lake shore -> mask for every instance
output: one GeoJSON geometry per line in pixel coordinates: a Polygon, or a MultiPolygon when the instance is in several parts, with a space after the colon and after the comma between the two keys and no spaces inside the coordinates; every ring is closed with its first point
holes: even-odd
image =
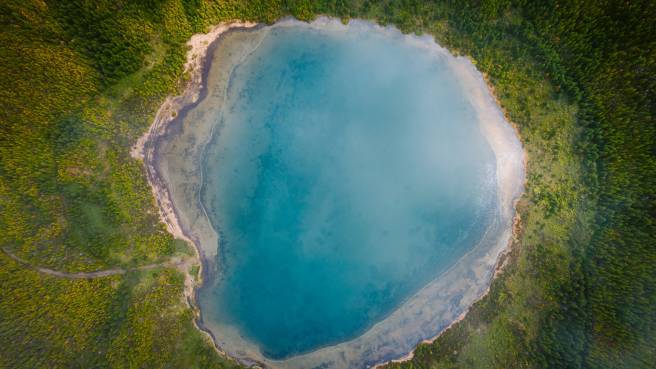
{"type": "MultiPolygon", "coordinates": [[[[528,163],[528,154],[522,145],[521,152],[522,172],[520,176],[522,190],[518,193],[512,188],[513,178],[517,179],[517,173],[503,173],[502,165],[497,165],[497,171],[505,185],[501,190],[502,196],[509,197],[512,207],[508,210],[513,213],[510,237],[505,246],[499,253],[496,260],[492,277],[485,291],[476,299],[474,303],[486,297],[490,291],[492,280],[502,273],[506,264],[513,245],[518,239],[521,229],[521,218],[516,208],[526,185],[526,178],[525,173],[528,163]]],[[[488,100],[487,109],[481,109],[481,104],[474,104],[481,119],[487,116],[497,116],[501,114],[504,120],[510,127],[517,138],[521,137],[517,126],[511,121],[507,112],[503,109],[492,84],[487,75],[478,72],[472,59],[466,56],[458,56],[457,58],[467,60],[463,67],[469,70],[469,75],[460,67],[459,77],[485,88],[477,91],[469,90],[478,102],[488,100]],[[472,79],[476,74],[480,75],[480,79],[472,79]],[[493,104],[489,104],[489,99],[493,99],[493,104]],[[487,96],[483,92],[487,90],[487,96]]],[[[418,346],[424,344],[432,344],[449,329],[464,319],[469,312],[469,307],[453,321],[434,336],[419,342],[413,350],[400,357],[375,365],[374,368],[379,368],[391,363],[401,363],[413,359],[418,346]]],[[[505,134],[497,127],[483,126],[486,135],[490,140],[496,156],[504,157],[506,148],[503,142],[498,142],[504,139],[500,135],[505,134]]]]}
{"type": "Polygon", "coordinates": [[[216,340],[210,331],[202,326],[199,308],[196,301],[197,288],[201,285],[205,265],[200,240],[181,224],[179,211],[174,204],[171,193],[159,169],[159,159],[156,146],[174,129],[176,124],[181,124],[185,114],[203,98],[203,93],[206,92],[207,75],[210,64],[209,59],[213,50],[223,35],[230,31],[247,29],[259,26],[255,23],[234,21],[219,24],[213,27],[206,33],[193,35],[187,43],[189,47],[184,68],[184,72],[188,78],[185,87],[180,95],[168,96],[156,113],[154,120],[147,132],[142,135],[131,149],[130,154],[133,158],[143,161],[150,186],[158,208],[161,221],[165,224],[167,231],[172,234],[174,238],[182,240],[190,244],[194,250],[199,271],[196,275],[192,275],[191,270],[184,271],[184,300],[194,313],[195,317],[193,322],[197,329],[207,336],[219,354],[226,355],[216,344],[216,340]]]}
{"type": "MultiPolygon", "coordinates": [[[[465,317],[468,307],[487,294],[492,279],[498,272],[502,255],[508,252],[516,219],[514,207],[523,190],[525,163],[525,154],[516,134],[496,102],[490,86],[467,58],[454,57],[428,37],[404,36],[451,58],[450,62],[458,76],[464,80],[481,123],[481,129],[488,140],[497,160],[497,179],[499,183],[501,208],[498,221],[491,225],[482,241],[449,269],[414,295],[387,317],[353,340],[332,345],[281,361],[270,360],[263,357],[256,346],[242,339],[237,331],[228,333],[238,342],[239,350],[232,350],[227,354],[246,364],[257,364],[265,366],[299,368],[330,361],[333,368],[374,366],[393,360],[406,360],[411,358],[415,347],[422,342],[431,342],[452,325],[465,317]],[[416,317],[417,324],[405,324],[408,316],[416,317]],[[365,353],[366,347],[376,347],[375,353],[365,353]],[[442,310],[438,315],[435,310],[438,303],[442,310]],[[400,358],[399,351],[407,353],[400,358]],[[453,301],[447,306],[443,301],[453,301]]],[[[172,235],[193,244],[201,267],[200,276],[213,272],[206,261],[215,255],[219,237],[209,222],[198,200],[202,184],[202,172],[181,162],[191,158],[202,159],[202,151],[212,132],[212,124],[201,124],[174,148],[173,152],[189,154],[184,157],[158,155],[169,135],[178,135],[180,131],[188,129],[183,123],[192,109],[203,102],[210,78],[222,80],[226,86],[230,70],[224,70],[221,76],[209,76],[213,53],[223,35],[232,30],[252,29],[256,24],[234,22],[217,25],[208,33],[192,37],[185,67],[191,78],[181,96],[168,97],[159,110],[151,127],[132,149],[132,156],[144,161],[148,177],[164,223],[172,235]],[[196,209],[184,208],[189,200],[196,209]],[[177,181],[177,189],[171,186],[172,177],[177,181]],[[184,168],[173,175],[174,167],[184,168]],[[186,178],[184,183],[179,181],[183,174],[186,178]],[[167,165],[161,162],[172,159],[167,165]]],[[[185,284],[185,298],[196,315],[195,324],[200,330],[209,335],[218,351],[223,354],[225,348],[206,326],[196,300],[197,289],[203,282],[186,273],[185,284]]],[[[326,18],[321,18],[310,25],[316,27],[346,27],[326,18]]],[[[373,27],[386,32],[397,33],[396,29],[373,26],[368,22],[356,21],[356,26],[373,27]]],[[[243,49],[241,56],[247,55],[249,50],[243,49]]],[[[211,90],[210,95],[222,94],[211,90]]],[[[212,96],[219,101],[223,96],[212,96]]]]}

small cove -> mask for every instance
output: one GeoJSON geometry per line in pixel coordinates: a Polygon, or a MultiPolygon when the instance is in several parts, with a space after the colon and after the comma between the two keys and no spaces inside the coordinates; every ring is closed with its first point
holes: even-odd
{"type": "Polygon", "coordinates": [[[513,202],[522,189],[521,145],[501,114],[475,69],[425,38],[401,35],[398,31],[356,21],[345,26],[334,20],[322,19],[309,24],[286,20],[273,26],[227,34],[215,50],[207,78],[208,95],[183,118],[181,130],[161,145],[159,169],[169,188],[182,222],[199,244],[208,267],[198,298],[204,322],[222,348],[235,357],[281,367],[361,367],[406,354],[420,341],[434,335],[464,311],[487,287],[498,255],[508,242],[513,202]]]}

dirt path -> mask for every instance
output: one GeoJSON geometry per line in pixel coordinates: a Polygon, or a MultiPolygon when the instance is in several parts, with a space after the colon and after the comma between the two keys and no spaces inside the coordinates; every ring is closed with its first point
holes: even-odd
{"type": "Polygon", "coordinates": [[[98,278],[120,274],[124,274],[131,271],[148,270],[163,267],[174,267],[181,270],[188,262],[185,258],[175,257],[170,260],[160,263],[155,263],[127,269],[115,268],[90,272],[85,272],[69,273],[41,267],[35,266],[26,261],[4,248],[2,248],[2,251],[18,263],[26,267],[37,271],[41,273],[57,277],[71,279],[89,279],[98,278]]]}

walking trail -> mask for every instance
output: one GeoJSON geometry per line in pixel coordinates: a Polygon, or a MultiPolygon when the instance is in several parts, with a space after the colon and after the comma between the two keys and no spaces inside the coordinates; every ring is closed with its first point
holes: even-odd
{"type": "Polygon", "coordinates": [[[98,278],[120,274],[124,274],[131,271],[148,270],[163,267],[173,267],[179,269],[186,269],[184,268],[188,263],[188,258],[174,257],[167,261],[159,263],[155,263],[126,269],[120,268],[114,268],[90,272],[85,272],[69,273],[33,265],[4,248],[2,248],[2,251],[18,263],[26,267],[37,271],[41,273],[53,276],[70,279],[89,279],[98,278]]]}

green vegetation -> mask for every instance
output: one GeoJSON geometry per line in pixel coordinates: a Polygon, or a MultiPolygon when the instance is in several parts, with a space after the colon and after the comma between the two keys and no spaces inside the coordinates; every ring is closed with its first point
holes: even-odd
{"type": "Polygon", "coordinates": [[[182,300],[182,276],[173,270],[166,269],[86,280],[72,280],[44,275],[21,266],[0,252],[0,278],[3,287],[0,293],[0,368],[149,368],[153,367],[190,368],[228,368],[236,366],[219,357],[193,325],[191,312],[182,300]]]}
{"type": "MultiPolygon", "coordinates": [[[[92,1],[0,1],[0,107],[0,245],[33,265],[71,272],[100,270],[112,267],[127,268],[166,260],[180,251],[180,242],[172,239],[160,222],[141,164],[129,157],[129,148],[146,129],[163,97],[177,90],[186,51],[183,43],[199,26],[188,25],[185,7],[179,3],[92,1]]],[[[193,327],[192,312],[183,300],[183,277],[172,268],[87,280],[70,280],[42,275],[19,264],[0,251],[0,368],[149,367],[195,368],[230,367],[235,364],[217,356],[210,343],[193,327]]]]}
{"type": "MultiPolygon", "coordinates": [[[[490,294],[474,306],[468,316],[433,343],[419,346],[414,360],[392,367],[617,368],[649,368],[656,360],[656,223],[656,123],[656,4],[652,1],[467,1],[369,0],[276,0],[22,1],[0,0],[0,207],[0,245],[32,264],[70,272],[142,265],[163,260],[182,251],[158,221],[157,212],[140,164],[129,157],[129,148],[146,129],[165,96],[179,90],[187,38],[211,24],[232,19],[272,22],[287,13],[308,21],[320,13],[345,18],[362,17],[397,26],[405,32],[427,32],[454,51],[470,56],[493,83],[499,100],[518,129],[529,155],[527,193],[520,203],[521,229],[504,272],[493,284],[490,294]]],[[[68,280],[38,274],[0,253],[0,367],[157,367],[190,368],[227,367],[235,365],[217,355],[191,322],[192,314],[182,299],[182,276],[169,268],[89,280],[68,280]]]]}

